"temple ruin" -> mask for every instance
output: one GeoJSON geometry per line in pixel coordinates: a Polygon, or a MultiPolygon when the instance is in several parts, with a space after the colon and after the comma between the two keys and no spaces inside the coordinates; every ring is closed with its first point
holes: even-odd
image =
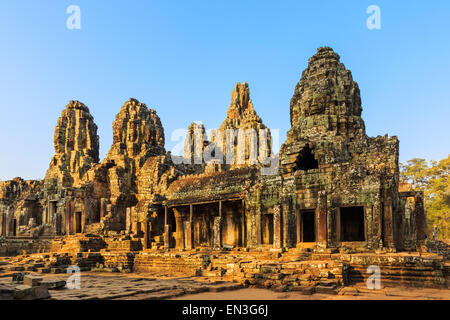
{"type": "Polygon", "coordinates": [[[55,129],[54,144],[55,151],[44,179],[40,181],[28,181],[18,178],[0,183],[0,235],[5,239],[0,254],[5,255],[39,252],[70,252],[67,246],[73,246],[75,252],[104,252],[103,256],[116,252],[133,252],[135,268],[152,252],[189,252],[197,250],[224,251],[284,253],[293,251],[326,254],[353,252],[384,252],[417,251],[424,243],[427,227],[422,193],[412,190],[402,190],[399,181],[399,140],[394,136],[367,137],[365,130],[359,87],[332,48],[323,47],[312,56],[297,85],[290,103],[290,128],[278,154],[272,154],[270,131],[253,108],[248,83],[236,83],[225,119],[215,135],[208,137],[202,124],[194,124],[189,127],[183,157],[175,157],[165,150],[165,132],[156,112],[134,98],[124,103],[113,124],[113,143],[105,158],[100,162],[98,129],[87,106],[78,101],[71,101],[62,112],[55,129]],[[247,142],[242,146],[234,142],[230,148],[217,137],[227,137],[231,129],[252,129],[259,134],[235,139],[247,142]],[[212,161],[206,161],[202,156],[211,145],[215,147],[212,161]],[[251,147],[255,146],[267,161],[252,157],[251,147]],[[276,159],[276,169],[268,174],[264,170],[276,159]],[[20,240],[35,239],[24,244],[20,240]],[[223,161],[227,157],[237,161],[223,161]]]}

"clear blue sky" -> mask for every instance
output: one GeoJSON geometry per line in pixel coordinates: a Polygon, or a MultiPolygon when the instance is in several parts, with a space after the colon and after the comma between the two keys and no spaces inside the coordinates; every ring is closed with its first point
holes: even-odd
{"type": "Polygon", "coordinates": [[[248,82],[255,109],[269,128],[281,130],[281,144],[289,127],[289,101],[309,57],[321,46],[332,46],[360,86],[367,132],[371,136],[388,134],[400,137],[400,161],[418,157],[439,160],[450,153],[450,85],[450,1],[362,1],[241,1],[228,0],[202,1],[166,1],[2,0],[0,4],[0,153],[0,181],[18,176],[29,179],[43,177],[53,154],[53,134],[57,119],[69,100],[78,99],[88,106],[99,128],[101,159],[106,154],[112,142],[112,123],[121,106],[130,96],[138,99],[157,111],[165,128],[167,150],[176,143],[169,140],[171,133],[178,128],[186,128],[193,120],[201,120],[207,128],[217,128],[225,117],[232,90],[236,82],[248,82]],[[368,30],[366,8],[373,3],[381,8],[381,30],[368,30]],[[81,8],[81,30],[66,29],[67,7],[74,4],[81,8]]]}

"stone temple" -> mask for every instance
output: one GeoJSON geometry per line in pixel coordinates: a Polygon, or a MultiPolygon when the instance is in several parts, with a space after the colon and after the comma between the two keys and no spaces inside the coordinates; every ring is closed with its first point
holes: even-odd
{"type": "MultiPolygon", "coordinates": [[[[236,83],[225,119],[214,136],[207,137],[203,125],[194,123],[188,128],[183,157],[175,157],[165,150],[165,132],[156,111],[132,98],[122,106],[113,124],[113,143],[105,158],[100,163],[97,127],[87,106],[78,101],[71,101],[62,112],[54,132],[54,153],[44,180],[28,181],[18,178],[0,183],[0,234],[4,239],[0,246],[0,255],[47,252],[96,253],[104,265],[127,265],[134,270],[145,270],[158,267],[156,253],[180,252],[184,256],[197,252],[203,256],[197,266],[193,262],[176,265],[199,273],[205,260],[205,252],[209,254],[209,271],[220,270],[220,263],[212,260],[223,252],[233,252],[253,257],[255,264],[266,254],[275,259],[296,255],[299,261],[331,259],[349,265],[335,275],[345,275],[346,268],[355,270],[372,261],[342,260],[343,254],[386,254],[404,251],[417,252],[424,243],[427,227],[422,193],[403,188],[399,181],[399,140],[395,137],[368,137],[365,131],[359,87],[332,48],[322,47],[312,56],[295,89],[290,104],[290,127],[285,141],[277,155],[271,154],[271,133],[253,108],[248,83],[236,83]],[[238,145],[233,138],[231,148],[217,138],[237,129],[244,131],[251,128],[260,134],[241,139],[249,144],[238,145]],[[250,143],[275,164],[275,170],[265,172],[269,165],[251,158],[250,143]],[[216,147],[214,160],[206,161],[201,155],[212,145],[216,147]],[[243,154],[241,161],[228,162],[219,160],[237,158],[243,154]]],[[[425,275],[427,281],[442,281],[434,277],[425,275]]],[[[172,261],[167,257],[165,265],[170,266],[172,261]]]]}

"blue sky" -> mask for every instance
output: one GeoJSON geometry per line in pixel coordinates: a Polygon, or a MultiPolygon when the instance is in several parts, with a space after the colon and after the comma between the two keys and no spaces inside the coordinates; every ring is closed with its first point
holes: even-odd
{"type": "Polygon", "coordinates": [[[53,134],[57,119],[65,105],[72,99],[80,100],[88,106],[99,128],[101,159],[106,154],[112,142],[112,123],[121,106],[130,96],[138,99],[157,111],[165,128],[167,150],[177,144],[170,139],[174,129],[185,128],[193,121],[202,121],[207,128],[217,128],[225,117],[232,90],[236,82],[248,82],[255,109],[269,128],[280,130],[280,143],[284,141],[289,126],[289,101],[309,57],[321,46],[332,46],[360,86],[367,133],[372,136],[390,134],[400,138],[400,161],[417,157],[439,160],[450,153],[449,107],[450,43],[450,1],[362,1],[233,1],[156,1],[2,0],[0,4],[0,118],[0,181],[18,176],[29,179],[43,177],[53,154],[53,134]],[[74,4],[81,8],[81,30],[70,30],[66,28],[67,7],[74,4]],[[370,30],[366,27],[367,7],[374,4],[381,8],[381,30],[370,30]]]}

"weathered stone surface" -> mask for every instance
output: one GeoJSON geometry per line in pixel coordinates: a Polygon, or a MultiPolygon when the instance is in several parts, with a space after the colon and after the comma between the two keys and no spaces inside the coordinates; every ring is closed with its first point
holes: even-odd
{"type": "Polygon", "coordinates": [[[0,285],[0,300],[13,300],[14,298],[14,288],[10,286],[6,285],[0,285]]]}
{"type": "MultiPolygon", "coordinates": [[[[394,252],[422,248],[426,234],[426,215],[423,205],[423,193],[399,185],[399,140],[395,137],[367,137],[361,113],[362,105],[358,86],[333,49],[326,47],[317,49],[297,85],[290,103],[291,126],[278,157],[271,155],[271,133],[253,108],[248,83],[238,83],[234,88],[226,117],[219,128],[207,138],[204,124],[190,124],[181,163],[164,149],[164,129],[156,112],[137,100],[131,99],[122,106],[113,124],[113,143],[106,157],[99,164],[97,128],[87,106],[72,100],[59,117],[54,136],[55,153],[44,181],[25,181],[19,178],[0,183],[0,255],[21,256],[11,260],[7,266],[42,274],[66,273],[73,264],[83,271],[181,273],[206,277],[228,277],[245,285],[310,291],[335,293],[337,287],[350,281],[361,281],[360,273],[371,264],[384,265],[387,281],[444,286],[447,272],[444,261],[430,261],[416,254],[410,260],[394,252]],[[272,171],[266,171],[268,155],[277,162],[272,171]],[[28,255],[51,251],[51,255],[37,257],[28,255]]],[[[182,290],[178,288],[160,295],[148,291],[148,298],[167,297],[182,294],[182,290]]],[[[124,293],[100,294],[94,290],[88,297],[117,298],[124,293]]],[[[437,242],[435,251],[445,259],[449,248],[437,242]]],[[[46,289],[61,285],[57,282],[45,284],[46,289]]],[[[22,297],[34,295],[23,287],[22,297]]],[[[72,298],[83,298],[81,293],[73,293],[72,298]]],[[[37,285],[29,276],[27,283],[37,285]]]]}
{"type": "Polygon", "coordinates": [[[245,83],[237,83],[231,95],[231,102],[227,112],[227,116],[218,129],[215,136],[211,137],[211,141],[220,146],[221,152],[224,158],[222,162],[226,168],[233,168],[258,164],[256,163],[265,162],[265,157],[270,157],[272,144],[270,131],[263,123],[261,119],[254,109],[250,96],[249,84],[245,83]]]}
{"type": "Polygon", "coordinates": [[[38,277],[30,275],[25,275],[23,280],[23,284],[28,286],[33,287],[39,286],[43,279],[42,277],[38,277]]]}
{"type": "Polygon", "coordinates": [[[46,174],[46,179],[57,179],[65,187],[69,187],[78,183],[82,179],[84,174],[91,168],[93,164],[98,163],[99,159],[99,138],[97,134],[97,127],[89,110],[84,104],[78,101],[71,101],[62,112],[55,129],[54,142],[55,154],[52,159],[48,170],[46,174]]]}
{"type": "Polygon", "coordinates": [[[26,285],[19,285],[14,288],[15,289],[14,294],[14,299],[25,300],[32,300],[45,299],[50,298],[50,295],[46,286],[37,286],[33,287],[26,285]]]}

